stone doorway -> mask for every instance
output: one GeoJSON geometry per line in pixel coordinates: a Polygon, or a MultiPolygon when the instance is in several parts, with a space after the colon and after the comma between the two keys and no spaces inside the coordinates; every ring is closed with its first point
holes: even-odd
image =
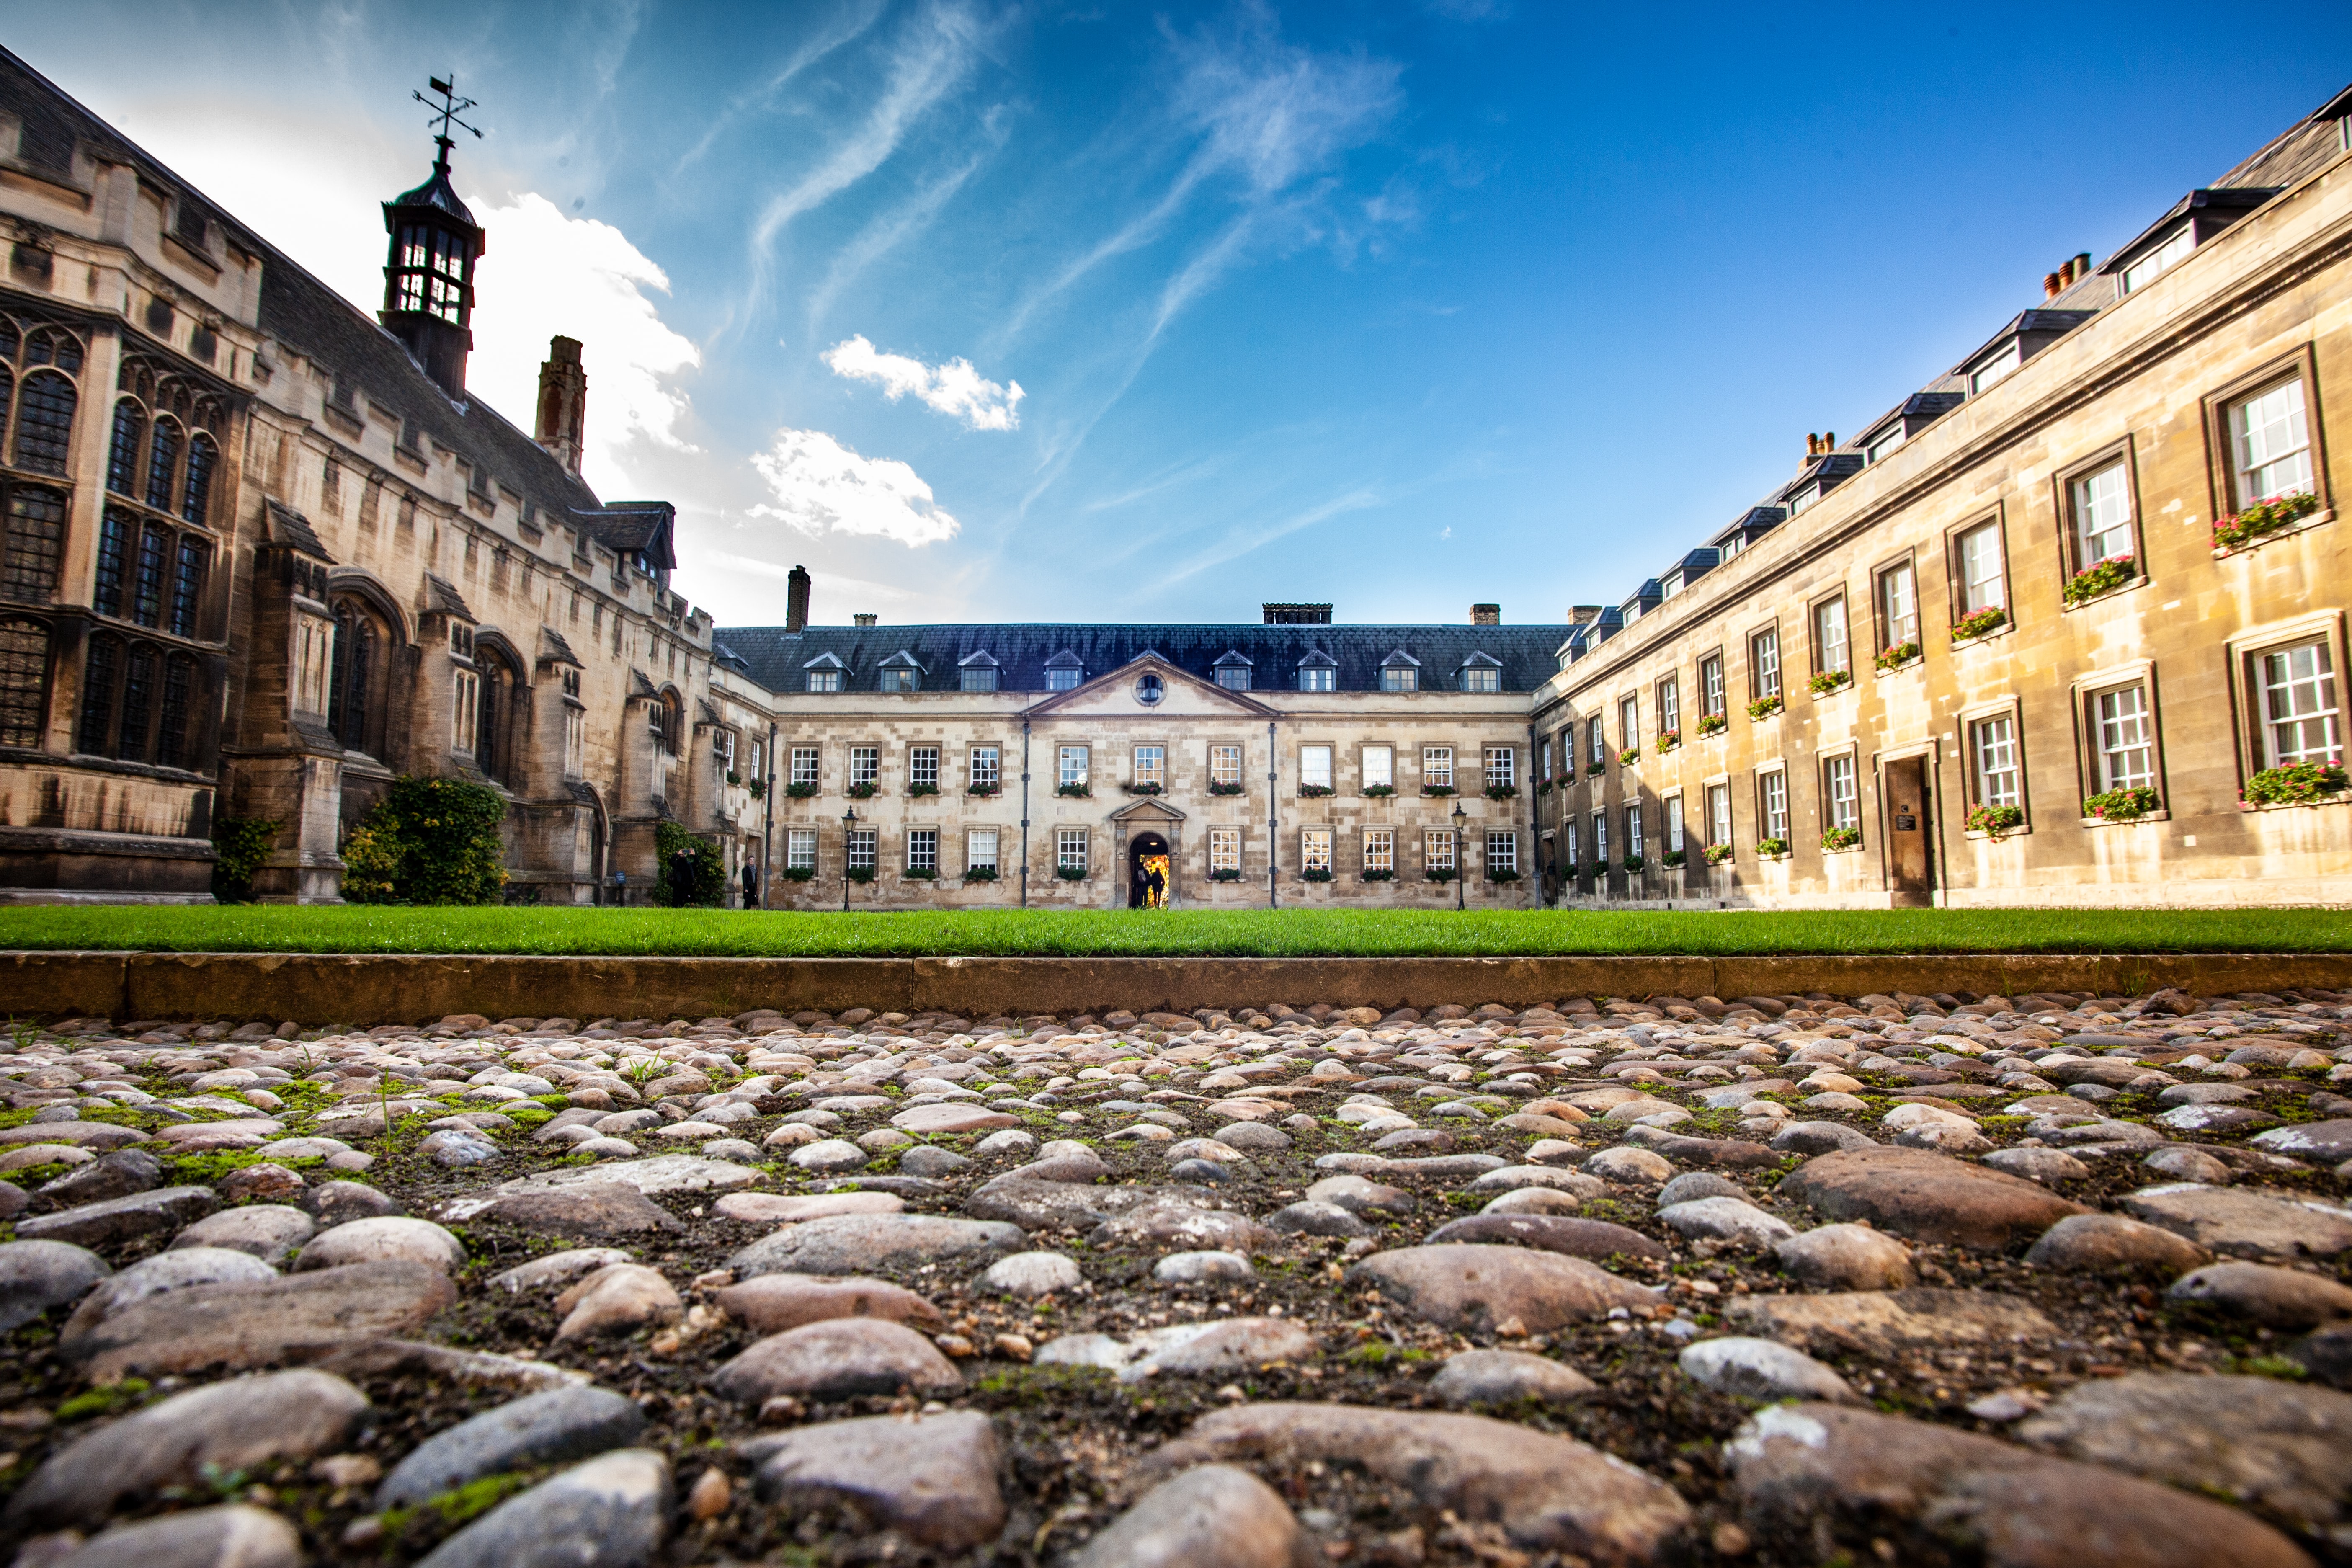
{"type": "Polygon", "coordinates": [[[1888,862],[1893,901],[1899,906],[1923,906],[1932,901],[1936,871],[1933,862],[1927,758],[1916,756],[1885,763],[1883,774],[1887,826],[1888,862]]]}
{"type": "Polygon", "coordinates": [[[1157,832],[1143,832],[1129,838],[1128,868],[1130,909],[1167,908],[1172,889],[1172,858],[1167,840],[1157,832]]]}

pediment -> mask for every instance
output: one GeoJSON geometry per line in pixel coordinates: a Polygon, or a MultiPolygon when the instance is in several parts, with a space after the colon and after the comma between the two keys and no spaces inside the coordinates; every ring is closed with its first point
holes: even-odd
{"type": "Polygon", "coordinates": [[[1186,820],[1186,815],[1160,798],[1148,796],[1139,798],[1108,815],[1110,820],[1127,823],[1150,823],[1154,822],[1175,823],[1186,820]]]}
{"type": "Polygon", "coordinates": [[[1029,717],[1127,719],[1166,716],[1221,718],[1273,716],[1274,710],[1244,693],[1232,691],[1192,676],[1155,655],[1146,653],[1068,691],[1051,694],[1027,710],[1029,717]],[[1161,699],[1156,703],[1144,701],[1137,691],[1145,676],[1156,676],[1160,683],[1161,699]]]}

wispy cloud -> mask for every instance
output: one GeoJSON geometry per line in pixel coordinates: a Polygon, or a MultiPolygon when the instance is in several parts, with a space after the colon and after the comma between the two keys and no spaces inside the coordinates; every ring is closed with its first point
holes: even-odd
{"type": "Polygon", "coordinates": [[[932,224],[951,199],[989,160],[1003,150],[1008,139],[1010,117],[1003,105],[996,105],[982,115],[979,130],[982,145],[961,164],[925,185],[907,201],[868,225],[839,250],[822,282],[809,296],[806,313],[812,336],[843,290],[865,269],[932,224]]]}
{"type": "Polygon", "coordinates": [[[931,488],[908,464],[893,459],[866,458],[825,433],[788,428],[778,429],[769,448],[751,458],[775,500],[749,508],[751,516],[779,521],[812,537],[838,533],[879,537],[914,547],[950,540],[961,529],[958,520],[937,505],[931,488]]]}
{"type": "Polygon", "coordinates": [[[883,15],[885,0],[854,0],[835,11],[828,22],[802,41],[756,88],[736,96],[721,108],[695,144],[679,160],[674,172],[682,173],[707,154],[727,131],[743,115],[771,108],[786,87],[810,68],[866,34],[883,15]]]}
{"type": "Polygon", "coordinates": [[[1019,426],[1018,405],[1025,395],[1017,380],[1005,385],[982,377],[968,359],[956,358],[930,367],[909,356],[880,353],[860,333],[825,351],[820,357],[835,374],[846,379],[874,382],[893,403],[910,394],[933,409],[960,419],[973,430],[1010,431],[1019,426]]]}
{"type": "Polygon", "coordinates": [[[1182,567],[1158,579],[1161,584],[1177,583],[1246,555],[1283,538],[1342,515],[1379,505],[1386,498],[1374,487],[1359,487],[1265,528],[1231,531],[1223,541],[1182,567]]]}

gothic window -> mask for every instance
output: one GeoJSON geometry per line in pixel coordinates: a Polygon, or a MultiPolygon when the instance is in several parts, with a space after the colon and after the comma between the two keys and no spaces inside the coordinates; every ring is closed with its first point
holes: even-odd
{"type": "Polygon", "coordinates": [[[168,628],[175,637],[194,637],[197,616],[209,552],[199,539],[184,535],[179,541],[172,587],[168,628]]]}
{"type": "Polygon", "coordinates": [[[4,368],[0,368],[0,430],[5,430],[10,408],[14,401],[15,377],[4,368]]]}
{"type": "Polygon", "coordinates": [[[0,622],[0,746],[36,747],[41,744],[47,685],[48,629],[37,620],[15,619],[0,622]]]}
{"type": "Polygon", "coordinates": [[[107,489],[126,496],[134,495],[139,459],[140,440],[144,428],[144,414],[136,400],[126,397],[119,399],[114,413],[108,463],[107,489]]]}
{"type": "Polygon", "coordinates": [[[118,616],[121,614],[123,590],[128,572],[130,541],[136,535],[138,525],[135,516],[121,508],[108,507],[102,519],[99,544],[94,605],[100,614],[118,616]]]}
{"type": "Polygon", "coordinates": [[[173,499],[173,481],[182,442],[182,432],[177,422],[167,416],[155,419],[152,428],[144,500],[149,507],[161,510],[170,511],[173,499]]]}
{"type": "Polygon", "coordinates": [[[168,572],[171,536],[168,531],[150,526],[141,533],[132,581],[131,617],[137,625],[152,628],[160,625],[168,572]]]}
{"type": "Polygon", "coordinates": [[[162,766],[178,768],[186,766],[190,705],[195,673],[194,660],[185,655],[173,655],[165,666],[157,758],[162,766]]]}
{"type": "Polygon", "coordinates": [[[210,437],[198,431],[190,442],[180,513],[184,520],[203,527],[207,521],[213,474],[217,465],[217,448],[210,437]]]}
{"type": "Polygon", "coordinates": [[[379,754],[375,721],[382,709],[375,691],[385,638],[374,616],[354,600],[341,599],[334,606],[335,631],[331,648],[328,700],[329,727],[346,750],[379,754]]]}
{"type": "Polygon", "coordinates": [[[520,683],[514,673],[502,658],[486,652],[481,658],[481,687],[474,751],[477,764],[488,777],[501,784],[513,784],[509,728],[514,704],[513,696],[520,683]]]}
{"type": "Polygon", "coordinates": [[[16,443],[16,465],[25,470],[63,477],[67,473],[71,427],[79,396],[70,379],[53,371],[41,371],[26,377],[22,384],[16,443]]]}
{"type": "Polygon", "coordinates": [[[66,511],[65,496],[53,490],[24,489],[13,490],[8,499],[5,553],[0,559],[0,595],[17,600],[46,601],[53,595],[58,578],[66,511]]]}
{"type": "Polygon", "coordinates": [[[92,755],[106,755],[111,732],[116,685],[121,665],[121,645],[118,638],[102,636],[90,638],[86,650],[81,708],[78,727],[76,750],[92,755]]]}
{"type": "Polygon", "coordinates": [[[665,752],[674,756],[678,754],[684,728],[682,701],[675,691],[666,691],[662,694],[659,714],[660,726],[656,732],[665,752]]]}
{"type": "Polygon", "coordinates": [[[152,645],[134,645],[126,661],[121,708],[121,731],[116,754],[128,762],[148,762],[148,732],[155,696],[157,653],[152,645]]]}

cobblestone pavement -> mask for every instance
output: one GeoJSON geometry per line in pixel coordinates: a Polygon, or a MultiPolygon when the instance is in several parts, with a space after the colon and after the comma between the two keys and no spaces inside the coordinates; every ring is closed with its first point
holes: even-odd
{"type": "Polygon", "coordinates": [[[1073,1018],[753,1013],[698,1022],[478,1018],[323,1035],[290,1024],[65,1021],[0,1042],[0,1529],[20,1568],[283,1568],[306,1561],[491,1568],[736,1562],[1152,1564],[1985,1563],[2026,1565],[2352,1563],[2351,994],[2154,995],[1658,997],[1390,1012],[1317,1006],[1073,1018]]]}

